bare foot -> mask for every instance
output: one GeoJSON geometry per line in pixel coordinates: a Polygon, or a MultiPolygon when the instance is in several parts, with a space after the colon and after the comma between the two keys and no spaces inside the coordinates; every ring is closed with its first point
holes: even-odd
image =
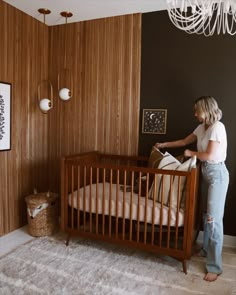
{"type": "Polygon", "coordinates": [[[192,253],[193,256],[198,256],[199,252],[200,252],[202,247],[200,245],[196,244],[194,246],[193,244],[192,253]]]}
{"type": "Polygon", "coordinates": [[[193,255],[197,257],[206,257],[206,252],[202,247],[200,250],[196,251],[193,255]]]}
{"type": "Polygon", "coordinates": [[[204,280],[211,282],[215,281],[218,277],[218,274],[214,273],[207,273],[204,278],[204,280]]]}
{"type": "Polygon", "coordinates": [[[196,253],[195,252],[193,256],[198,257],[205,257],[203,256],[202,256],[200,251],[196,253]]]}

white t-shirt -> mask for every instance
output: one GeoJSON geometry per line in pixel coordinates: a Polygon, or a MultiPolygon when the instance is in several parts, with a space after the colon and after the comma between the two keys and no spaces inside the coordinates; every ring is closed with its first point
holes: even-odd
{"type": "Polygon", "coordinates": [[[215,163],[224,162],[226,158],[227,148],[227,137],[225,127],[223,123],[219,121],[216,121],[213,125],[209,126],[210,127],[206,130],[205,131],[204,123],[199,125],[193,132],[193,134],[197,136],[197,148],[199,152],[205,152],[207,149],[208,144],[210,140],[219,142],[220,143],[218,148],[215,154],[214,160],[210,161],[206,161],[210,163],[215,163]]]}

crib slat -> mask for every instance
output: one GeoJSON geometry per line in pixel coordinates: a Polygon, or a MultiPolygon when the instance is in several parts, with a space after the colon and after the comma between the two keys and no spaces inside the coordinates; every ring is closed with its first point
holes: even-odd
{"type": "MultiPolygon", "coordinates": [[[[191,213],[188,207],[188,203],[190,198],[190,189],[189,189],[187,190],[186,191],[185,208],[184,226],[184,231],[183,235],[184,235],[183,243],[181,244],[181,248],[182,250],[185,246],[186,247],[188,241],[187,238],[188,231],[189,229],[187,225],[187,221],[189,217],[189,213],[190,215],[191,213]]],[[[188,175],[187,179],[186,180],[186,186],[190,188],[191,179],[191,175],[188,175]]],[[[193,185],[191,188],[192,189],[194,189],[193,185]]]]}
{"type": "Polygon", "coordinates": [[[124,174],[124,184],[123,199],[123,206],[122,210],[123,212],[122,217],[123,215],[122,224],[122,240],[126,239],[125,238],[125,214],[126,198],[126,192],[127,176],[127,172],[125,169],[124,174]]]}
{"type": "Polygon", "coordinates": [[[86,174],[87,170],[85,165],[83,168],[84,168],[84,178],[83,193],[83,231],[85,231],[86,227],[86,196],[87,198],[86,193],[86,174]]]}
{"type": "Polygon", "coordinates": [[[116,219],[115,224],[115,238],[118,239],[118,214],[119,198],[119,184],[120,180],[119,182],[120,173],[119,172],[121,171],[117,170],[116,172],[117,172],[116,188],[116,211],[115,215],[116,217],[115,221],[116,219]]]}
{"type": "Polygon", "coordinates": [[[98,234],[98,201],[99,185],[98,187],[99,181],[99,168],[96,168],[96,214],[95,212],[96,216],[96,220],[95,224],[96,228],[95,231],[96,229],[96,234],[98,234]]]}
{"type": "Polygon", "coordinates": [[[169,186],[170,184],[169,199],[169,205],[168,216],[167,233],[167,248],[171,247],[170,246],[170,233],[171,221],[171,217],[172,203],[172,199],[173,183],[173,175],[171,175],[170,178],[170,182],[169,186]]]}
{"type": "Polygon", "coordinates": [[[69,183],[69,181],[68,176],[69,178],[68,171],[68,166],[66,166],[65,171],[65,207],[64,214],[65,218],[64,225],[66,229],[69,225],[68,222],[69,224],[68,211],[68,193],[69,187],[68,189],[69,183]]]}
{"type": "Polygon", "coordinates": [[[103,192],[102,197],[103,195],[102,200],[102,234],[104,237],[105,233],[105,180],[106,174],[106,170],[104,167],[103,172],[103,192]]]}
{"type": "Polygon", "coordinates": [[[73,230],[74,226],[74,167],[72,164],[71,169],[71,186],[72,190],[71,197],[71,226],[73,230]]]}
{"type": "Polygon", "coordinates": [[[145,204],[144,220],[144,244],[146,244],[147,234],[147,213],[148,197],[148,191],[149,177],[149,173],[147,173],[146,178],[146,189],[145,204]]]}
{"type": "Polygon", "coordinates": [[[182,177],[180,176],[178,176],[178,189],[177,200],[176,217],[175,235],[175,249],[179,248],[178,247],[178,238],[179,240],[178,234],[179,226],[178,228],[179,220],[179,212],[180,208],[181,194],[181,185],[182,177]]]}
{"type": "Polygon", "coordinates": [[[161,184],[162,182],[161,189],[161,200],[160,215],[160,220],[159,224],[160,228],[159,237],[159,246],[162,247],[162,237],[163,233],[162,232],[163,216],[163,198],[165,190],[164,189],[164,185],[165,175],[162,175],[161,184]]]}
{"type": "Polygon", "coordinates": [[[141,189],[141,172],[139,172],[138,179],[138,197],[137,212],[137,242],[139,242],[140,234],[140,205],[141,189]]]}
{"type": "Polygon", "coordinates": [[[112,181],[113,173],[113,169],[110,169],[110,182],[109,197],[109,237],[111,237],[111,225],[112,227],[111,220],[112,222],[111,217],[112,219],[111,213],[112,197],[112,181]]]}
{"type": "Polygon", "coordinates": [[[151,239],[151,243],[153,246],[154,242],[154,234],[155,224],[154,226],[155,222],[155,209],[156,201],[154,196],[156,196],[157,188],[156,178],[154,175],[154,179],[153,184],[154,185],[153,190],[153,195],[154,193],[153,200],[152,216],[152,226],[151,239]]]}
{"type": "Polygon", "coordinates": [[[89,182],[90,186],[89,195],[89,231],[92,232],[92,181],[93,173],[92,166],[88,167],[90,168],[89,171],[90,172],[89,175],[89,182]]]}
{"type": "Polygon", "coordinates": [[[80,166],[78,166],[77,169],[77,228],[79,232],[80,230],[80,188],[79,190],[80,186],[80,166]]]}
{"type": "Polygon", "coordinates": [[[133,214],[133,205],[132,207],[133,202],[133,198],[134,184],[134,171],[132,171],[131,174],[131,189],[130,204],[130,223],[129,236],[129,240],[132,241],[132,230],[133,218],[132,220],[133,214]]]}

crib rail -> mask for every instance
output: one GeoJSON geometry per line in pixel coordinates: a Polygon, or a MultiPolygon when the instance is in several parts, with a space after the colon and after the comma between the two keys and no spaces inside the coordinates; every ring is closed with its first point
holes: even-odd
{"type": "Polygon", "coordinates": [[[191,249],[194,236],[195,214],[195,207],[197,192],[197,186],[198,174],[196,168],[188,172],[147,168],[140,166],[148,160],[143,157],[136,157],[107,155],[95,152],[71,157],[62,158],[61,181],[61,228],[68,233],[68,242],[70,234],[77,234],[81,236],[107,241],[171,256],[183,261],[184,272],[186,272],[186,261],[191,255],[191,249]],[[183,182],[185,183],[184,198],[182,190],[183,182]]]}

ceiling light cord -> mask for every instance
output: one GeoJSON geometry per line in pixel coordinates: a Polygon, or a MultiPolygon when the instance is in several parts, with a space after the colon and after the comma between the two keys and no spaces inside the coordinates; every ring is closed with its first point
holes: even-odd
{"type": "MultiPolygon", "coordinates": [[[[53,107],[53,89],[51,81],[47,79],[43,79],[45,80],[41,80],[38,84],[38,91],[37,96],[38,94],[38,99],[39,107],[42,113],[47,114],[53,107]]],[[[46,15],[50,14],[52,12],[48,9],[44,8],[41,8],[37,11],[41,14],[43,14],[44,25],[43,32],[43,44],[45,44],[46,36],[46,15]]]]}
{"type": "Polygon", "coordinates": [[[72,96],[73,82],[72,72],[70,68],[68,67],[67,62],[67,44],[68,46],[67,37],[67,28],[68,18],[73,16],[72,12],[64,11],[60,13],[65,19],[65,28],[64,33],[65,31],[65,36],[64,41],[65,39],[64,52],[64,66],[62,70],[58,72],[58,87],[59,95],[60,99],[64,101],[68,101],[72,96]],[[67,84],[68,83],[67,78],[69,81],[69,87],[64,84],[67,84]]]}

